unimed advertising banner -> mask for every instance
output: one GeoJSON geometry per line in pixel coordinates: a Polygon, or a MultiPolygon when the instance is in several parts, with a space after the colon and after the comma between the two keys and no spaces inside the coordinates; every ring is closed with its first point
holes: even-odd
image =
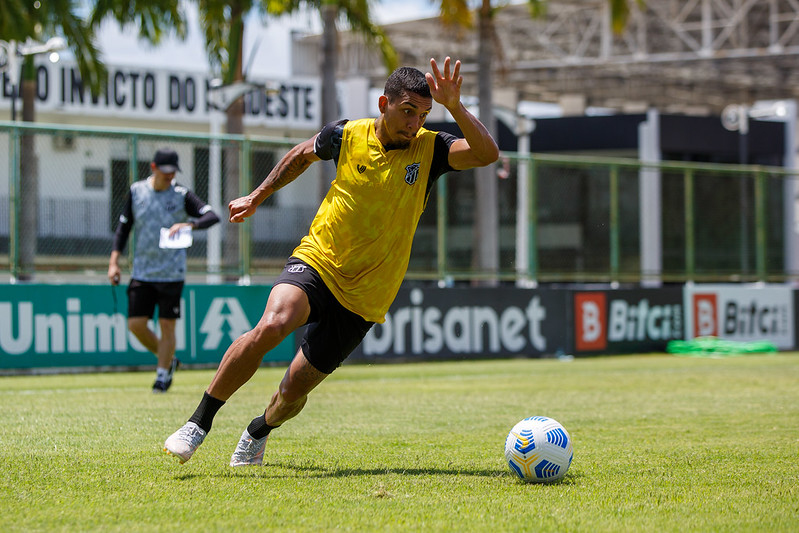
{"type": "MultiPolygon", "coordinates": [[[[127,329],[127,304],[126,287],[70,285],[2,285],[0,289],[0,369],[56,368],[61,367],[154,365],[156,360],[127,329]]],[[[217,363],[227,348],[239,335],[251,329],[261,317],[271,286],[219,286],[185,285],[181,305],[181,316],[176,327],[177,355],[184,363],[217,363]]],[[[289,338],[267,355],[266,360],[290,360],[293,355],[293,339],[289,338]]]]}
{"type": "Polygon", "coordinates": [[[779,286],[709,285],[693,285],[685,287],[686,323],[689,338],[708,336],[714,336],[730,340],[748,342],[767,340],[773,342],[779,349],[794,349],[795,345],[793,290],[786,286],[779,286]]]}

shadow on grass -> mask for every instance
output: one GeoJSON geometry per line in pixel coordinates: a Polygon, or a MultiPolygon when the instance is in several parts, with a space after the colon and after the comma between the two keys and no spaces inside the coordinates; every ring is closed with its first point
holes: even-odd
{"type": "MultiPolygon", "coordinates": [[[[494,469],[444,468],[433,467],[427,468],[359,468],[347,467],[339,468],[334,466],[280,461],[266,463],[261,467],[228,467],[221,471],[201,473],[189,473],[176,475],[175,479],[184,481],[208,477],[225,478],[331,478],[342,478],[360,476],[378,476],[391,475],[428,477],[433,476],[464,476],[498,478],[510,477],[522,484],[512,473],[505,469],[498,468],[494,469]]],[[[578,480],[582,475],[578,472],[569,472],[562,480],[551,483],[532,483],[533,486],[576,485],[578,480]]]]}

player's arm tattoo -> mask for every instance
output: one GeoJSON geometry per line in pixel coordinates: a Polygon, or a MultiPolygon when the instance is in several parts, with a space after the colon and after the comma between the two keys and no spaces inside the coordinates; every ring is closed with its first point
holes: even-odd
{"type": "Polygon", "coordinates": [[[301,156],[285,158],[275,167],[270,175],[270,179],[266,180],[273,191],[278,190],[293,181],[303,173],[312,163],[312,161],[301,156]]]}
{"type": "Polygon", "coordinates": [[[313,138],[296,146],[289,151],[275,166],[255,191],[260,199],[258,203],[276,191],[290,183],[296,179],[315,161],[319,159],[313,151],[313,138]]]}

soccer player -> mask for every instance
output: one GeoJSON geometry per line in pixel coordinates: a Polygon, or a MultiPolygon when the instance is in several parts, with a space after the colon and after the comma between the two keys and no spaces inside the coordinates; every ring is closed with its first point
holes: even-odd
{"type": "Polygon", "coordinates": [[[180,316],[180,301],[186,273],[186,248],[161,247],[161,228],[168,229],[168,235],[173,238],[184,228],[205,229],[219,222],[219,218],[208,204],[187,188],[174,183],[175,173],[179,171],[178,154],[172,149],[165,148],[157,151],[151,163],[152,174],[146,179],[135,182],[131,187],[116,229],[108,270],[108,278],[112,285],[118,285],[121,277],[119,258],[124,249],[132,229],[136,232],[132,274],[128,289],[128,328],[147,349],[158,357],[156,378],[152,389],[153,393],[163,393],[168,390],[179,362],[174,356],[176,347],[175,329],[177,320],[180,316]],[[148,320],[153,318],[156,305],[158,309],[159,336],[148,327],[148,320]]]}
{"type": "Polygon", "coordinates": [[[415,229],[435,180],[445,172],[489,165],[498,159],[499,149],[484,125],[465,108],[460,100],[460,60],[453,64],[448,56],[441,72],[434,58],[430,61],[432,72],[425,74],[414,68],[402,67],[390,74],[379,102],[379,117],[326,124],[318,134],[291,149],[252,193],[229,203],[230,221],[236,223],[252,215],[266,198],[301,175],[315,160],[335,160],[337,174],[307,233],[296,248],[270,292],[263,316],[254,329],[237,338],[228,349],[195,412],[184,426],[165,440],[164,450],[182,463],[189,459],[210,431],[215,414],[232,395],[255,374],[265,354],[299,326],[308,325],[300,346],[264,413],[259,413],[244,431],[230,461],[231,466],[261,465],[269,432],[300,413],[310,392],[341,364],[376,322],[382,322],[398,291],[407,268],[415,229]],[[464,137],[426,130],[423,125],[434,100],[445,107],[457,123],[464,137]]]}

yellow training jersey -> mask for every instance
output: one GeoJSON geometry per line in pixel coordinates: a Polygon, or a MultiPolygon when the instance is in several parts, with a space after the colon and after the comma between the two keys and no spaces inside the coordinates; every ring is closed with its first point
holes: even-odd
{"type": "Polygon", "coordinates": [[[398,291],[408,266],[412,242],[419,218],[425,206],[430,185],[441,174],[450,169],[446,162],[446,152],[456,137],[421,129],[407,148],[386,151],[376,135],[374,118],[329,124],[317,137],[315,152],[324,159],[337,158],[336,176],[311,225],[310,230],[292,254],[314,267],[332,293],[344,307],[370,321],[382,323],[388,310],[398,291]],[[436,143],[437,134],[442,140],[436,143]]]}

